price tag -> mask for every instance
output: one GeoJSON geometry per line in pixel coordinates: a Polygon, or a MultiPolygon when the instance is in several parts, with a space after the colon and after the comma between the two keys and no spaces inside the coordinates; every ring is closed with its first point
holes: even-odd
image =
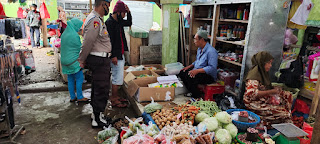
{"type": "Polygon", "coordinates": [[[177,115],[177,119],[180,119],[182,115],[182,113],[180,113],[177,115]]]}

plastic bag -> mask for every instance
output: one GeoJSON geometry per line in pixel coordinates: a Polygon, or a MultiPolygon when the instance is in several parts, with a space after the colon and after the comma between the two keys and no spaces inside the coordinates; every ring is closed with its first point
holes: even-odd
{"type": "Polygon", "coordinates": [[[298,99],[296,99],[296,101],[294,105],[294,107],[292,111],[293,114],[295,111],[301,112],[305,114],[309,114],[310,109],[306,103],[302,100],[298,99]]]}
{"type": "Polygon", "coordinates": [[[50,15],[44,2],[43,2],[41,6],[40,7],[40,13],[41,19],[50,18],[50,15]]]}
{"type": "Polygon", "coordinates": [[[115,144],[117,142],[119,134],[117,130],[117,128],[116,130],[113,126],[112,128],[110,124],[108,128],[103,130],[99,132],[98,131],[98,135],[97,139],[99,143],[100,144],[115,144]]]}
{"type": "Polygon", "coordinates": [[[32,50],[28,50],[23,52],[23,56],[25,60],[25,67],[27,70],[34,69],[35,69],[35,64],[32,52],[32,50]]]}
{"type": "Polygon", "coordinates": [[[142,134],[142,130],[141,132],[137,127],[137,134],[129,138],[124,140],[123,143],[124,144],[154,144],[154,139],[148,135],[146,134],[142,134]]]}
{"type": "Polygon", "coordinates": [[[159,104],[154,102],[154,100],[151,96],[151,100],[152,100],[150,104],[146,105],[144,108],[144,112],[148,113],[152,113],[156,111],[157,110],[158,110],[162,109],[162,105],[159,104]]]}

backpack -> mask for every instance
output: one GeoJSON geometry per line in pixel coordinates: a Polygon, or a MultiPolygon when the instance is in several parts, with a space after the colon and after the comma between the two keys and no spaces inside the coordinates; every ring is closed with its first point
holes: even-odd
{"type": "Polygon", "coordinates": [[[281,74],[278,80],[279,83],[283,83],[287,86],[293,88],[301,88],[304,84],[304,79],[303,66],[302,57],[300,56],[298,56],[296,60],[292,62],[291,63],[289,68],[285,69],[281,69],[280,72],[281,74]]]}

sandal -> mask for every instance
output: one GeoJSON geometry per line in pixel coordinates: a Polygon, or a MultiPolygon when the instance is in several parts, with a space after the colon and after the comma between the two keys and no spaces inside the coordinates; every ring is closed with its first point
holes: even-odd
{"type": "Polygon", "coordinates": [[[85,98],[83,98],[76,101],[80,102],[89,102],[89,99],[85,98]]]}
{"type": "Polygon", "coordinates": [[[128,100],[123,98],[121,98],[117,99],[121,102],[129,103],[129,101],[128,100]]]}
{"type": "Polygon", "coordinates": [[[112,107],[125,108],[129,106],[125,103],[123,102],[122,102],[120,100],[112,102],[112,107]],[[118,102],[118,103],[117,104],[117,102],[118,102]]]}
{"type": "Polygon", "coordinates": [[[70,102],[74,102],[77,101],[77,98],[73,99],[70,99],[70,102]]]}

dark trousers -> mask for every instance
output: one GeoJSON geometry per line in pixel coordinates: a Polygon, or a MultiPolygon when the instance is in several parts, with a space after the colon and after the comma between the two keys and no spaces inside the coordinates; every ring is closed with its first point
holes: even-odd
{"type": "Polygon", "coordinates": [[[40,46],[40,32],[39,27],[30,27],[30,35],[31,43],[32,47],[39,46],[40,46]],[[34,32],[36,35],[36,43],[34,37],[34,36],[34,32]]]}
{"type": "Polygon", "coordinates": [[[86,65],[87,65],[90,71],[92,71],[92,80],[91,103],[93,110],[94,113],[103,112],[105,111],[106,104],[109,97],[110,83],[110,69],[111,71],[110,64],[110,59],[106,57],[101,57],[90,55],[89,55],[86,61],[86,65]]]}
{"type": "Polygon", "coordinates": [[[187,89],[192,93],[192,97],[196,98],[200,98],[201,97],[201,93],[198,88],[198,84],[209,84],[214,82],[214,79],[209,75],[205,73],[201,73],[197,74],[194,78],[191,78],[188,74],[191,69],[185,71],[180,71],[180,73],[178,75],[182,80],[187,89]]]}

